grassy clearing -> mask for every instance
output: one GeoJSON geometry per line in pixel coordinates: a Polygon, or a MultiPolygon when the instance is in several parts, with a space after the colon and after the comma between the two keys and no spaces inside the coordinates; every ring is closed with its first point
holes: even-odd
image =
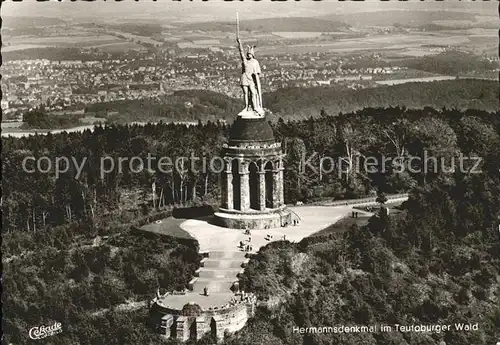
{"type": "Polygon", "coordinates": [[[185,219],[178,219],[170,217],[142,226],[140,230],[157,234],[170,236],[183,239],[193,239],[193,237],[187,232],[181,229],[180,225],[185,219]]]}

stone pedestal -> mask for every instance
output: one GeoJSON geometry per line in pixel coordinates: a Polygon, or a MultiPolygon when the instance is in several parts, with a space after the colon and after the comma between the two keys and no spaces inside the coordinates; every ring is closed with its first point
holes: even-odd
{"type": "Polygon", "coordinates": [[[216,225],[229,228],[238,229],[247,229],[252,230],[265,229],[280,228],[286,223],[288,224],[292,213],[285,207],[279,207],[281,208],[271,210],[267,209],[264,211],[253,211],[245,212],[221,209],[215,213],[215,219],[216,225]]]}
{"type": "Polygon", "coordinates": [[[259,119],[264,117],[264,110],[261,108],[257,109],[259,110],[247,110],[245,109],[238,113],[238,117],[242,118],[243,119],[259,119]]]}
{"type": "Polygon", "coordinates": [[[237,282],[234,282],[233,286],[234,292],[239,292],[240,290],[240,286],[239,281],[235,281],[237,282]]]}
{"type": "Polygon", "coordinates": [[[281,148],[281,144],[276,142],[270,124],[265,118],[245,117],[239,116],[231,128],[229,140],[222,152],[227,167],[222,174],[222,180],[225,185],[222,188],[222,200],[221,207],[215,215],[215,222],[220,226],[239,229],[264,229],[277,228],[290,223],[290,211],[285,209],[284,200],[283,177],[283,154],[281,148]],[[238,164],[238,171],[236,171],[236,160],[238,164]]]}

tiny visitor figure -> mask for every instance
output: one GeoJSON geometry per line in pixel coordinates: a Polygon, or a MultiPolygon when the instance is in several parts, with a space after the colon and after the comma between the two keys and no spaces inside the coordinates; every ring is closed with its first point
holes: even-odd
{"type": "Polygon", "coordinates": [[[209,296],[208,288],[206,287],[204,287],[204,294],[205,296],[209,296]]]}
{"type": "Polygon", "coordinates": [[[262,105],[262,92],[260,78],[261,71],[259,63],[255,58],[255,51],[254,53],[255,46],[246,46],[249,48],[245,54],[239,34],[239,21],[237,16],[237,40],[242,66],[242,73],[240,81],[240,85],[242,88],[244,96],[245,108],[239,115],[246,115],[254,113],[263,118],[264,112],[262,105]]]}

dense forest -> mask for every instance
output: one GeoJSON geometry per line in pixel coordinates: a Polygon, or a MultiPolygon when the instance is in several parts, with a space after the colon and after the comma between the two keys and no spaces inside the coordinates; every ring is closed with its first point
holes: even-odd
{"type": "Polygon", "coordinates": [[[172,94],[162,99],[158,98],[153,99],[131,100],[117,101],[92,104],[85,107],[86,114],[94,114],[99,117],[106,117],[108,122],[119,123],[128,123],[134,121],[152,121],[160,119],[167,119],[170,121],[201,121],[205,122],[210,121],[215,122],[219,120],[232,120],[241,110],[244,106],[241,100],[232,98],[222,94],[214,92],[201,90],[190,90],[186,91],[176,91],[172,94]]]}
{"type": "Polygon", "coordinates": [[[62,116],[52,115],[48,114],[43,106],[42,106],[26,112],[23,116],[23,122],[21,128],[26,129],[48,129],[69,128],[81,125],[80,119],[84,116],[82,115],[68,115],[62,116]]]}
{"type": "Polygon", "coordinates": [[[47,320],[59,320],[63,325],[63,333],[51,338],[47,344],[139,344],[135,340],[151,339],[153,343],[158,343],[158,337],[147,325],[147,310],[148,302],[160,286],[168,291],[183,289],[194,273],[200,259],[195,245],[183,244],[171,238],[160,237],[146,238],[126,231],[87,245],[76,245],[67,240],[82,231],[83,224],[52,233],[44,232],[29,239],[43,242],[43,246],[32,252],[25,252],[22,256],[9,257],[8,262],[4,262],[3,279],[4,331],[6,344],[30,344],[27,330],[47,320]]]}
{"type": "MultiPolygon", "coordinates": [[[[498,273],[498,240],[494,238],[499,217],[500,114],[474,110],[465,111],[427,108],[415,110],[396,108],[369,108],[353,113],[330,116],[324,111],[314,117],[298,121],[280,120],[271,124],[286,154],[285,202],[351,198],[372,195],[378,191],[391,192],[414,191],[402,215],[391,219],[373,219],[366,229],[354,229],[344,237],[328,236],[317,242],[307,240],[299,244],[276,244],[264,249],[252,262],[243,279],[248,290],[256,291],[262,299],[272,293],[282,298],[277,311],[262,310],[254,321],[230,342],[234,344],[298,343],[327,344],[331,337],[291,335],[283,319],[298,325],[331,324],[349,320],[359,322],[425,322],[463,320],[482,322],[482,333],[443,335],[448,344],[483,344],[492,339],[492,327],[498,324],[498,293],[493,286],[498,273]],[[423,158],[426,153],[449,161],[462,155],[483,157],[476,174],[470,161],[464,164],[465,172],[440,171],[432,162],[427,172],[398,172],[390,163],[385,171],[365,171],[358,166],[370,157],[423,158]],[[325,157],[342,157],[350,168],[328,173],[312,169],[325,157]],[[312,166],[305,167],[302,158],[305,154],[312,166]]],[[[52,344],[155,344],[155,335],[147,329],[144,304],[157,288],[174,289],[185,286],[198,262],[196,245],[171,239],[145,239],[128,231],[139,218],[165,217],[174,206],[208,204],[217,206],[219,198],[219,176],[209,171],[161,173],[153,161],[152,171],[141,169],[138,162],[100,176],[100,157],[140,157],[146,162],[149,154],[155,157],[215,157],[227,138],[229,127],[222,123],[209,122],[192,126],[168,124],[95,127],[95,131],[2,139],[3,243],[5,333],[7,342],[26,344],[25,330],[42,320],[60,320],[63,314],[65,332],[51,339],[52,344]],[[49,158],[53,164],[58,156],[72,158],[67,172],[62,174],[23,171],[23,160],[28,156],[49,158]],[[151,187],[155,181],[157,202],[152,204],[151,187]],[[79,175],[72,161],[85,163],[79,175]]],[[[394,333],[366,340],[366,344],[434,344],[435,337],[400,338],[394,333]]],[[[361,339],[353,337],[338,340],[343,344],[361,339]]],[[[36,167],[30,161],[28,169],[36,167]]]]}
{"type": "MultiPolygon", "coordinates": [[[[337,85],[327,87],[299,88],[287,88],[263,94],[265,108],[269,110],[268,118],[276,122],[281,116],[283,119],[300,120],[312,117],[318,117],[322,114],[332,115],[354,112],[365,108],[385,106],[414,108],[419,109],[426,107],[456,109],[475,109],[487,111],[497,111],[499,107],[497,82],[485,80],[468,79],[417,83],[410,83],[357,90],[353,90],[337,85]]],[[[153,99],[107,102],[87,106],[86,111],[104,118],[109,111],[119,113],[108,117],[108,121],[123,123],[134,121],[151,121],[163,118],[172,121],[215,121],[219,120],[232,121],[243,106],[242,101],[219,93],[202,90],[177,91],[163,99],[153,99]]]]}
{"type": "MultiPolygon", "coordinates": [[[[65,224],[69,222],[90,219],[97,223],[100,214],[122,209],[127,201],[127,193],[136,190],[149,190],[154,181],[163,205],[194,204],[217,200],[219,193],[219,176],[208,169],[199,169],[203,156],[207,162],[218,155],[228,135],[228,125],[209,122],[195,126],[169,124],[96,127],[94,131],[76,133],[3,139],[3,198],[4,232],[35,231],[45,227],[65,224]],[[194,163],[197,168],[186,172],[175,169],[161,173],[158,168],[158,158],[169,157],[174,161],[180,157],[186,157],[186,165],[192,161],[191,155],[200,159],[194,163]],[[69,164],[67,171],[56,178],[54,167],[57,157],[67,157],[69,164]],[[101,167],[109,169],[102,157],[118,162],[120,157],[128,160],[106,173],[101,167]],[[46,156],[36,167],[33,159],[25,162],[27,170],[23,170],[23,161],[28,155],[38,159],[46,156]],[[48,168],[49,160],[53,169],[48,173],[39,172],[48,168]],[[150,165],[151,169],[145,169],[149,157],[154,157],[150,165]]],[[[369,108],[355,113],[336,116],[327,116],[295,122],[281,120],[273,124],[277,140],[281,141],[286,154],[285,197],[287,202],[305,201],[315,197],[348,198],[366,196],[381,188],[388,192],[399,192],[435,179],[435,166],[424,175],[407,171],[400,174],[389,165],[382,171],[363,171],[365,157],[374,157],[381,165],[382,157],[400,158],[421,157],[431,154],[443,158],[447,166],[460,154],[484,156],[483,164],[491,164],[492,150],[499,146],[499,114],[476,111],[436,110],[427,107],[422,110],[410,110],[402,108],[374,109],[369,108]],[[342,158],[350,168],[323,173],[318,168],[322,157],[342,158]]],[[[146,192],[141,195],[140,202],[147,202],[146,192]]]]}
{"type": "Polygon", "coordinates": [[[500,327],[500,261],[498,255],[500,248],[498,229],[500,218],[500,179],[498,173],[489,175],[456,175],[449,179],[443,179],[413,190],[399,215],[372,217],[367,226],[360,228],[355,226],[345,233],[308,238],[297,244],[279,242],[268,245],[251,260],[241,280],[246,291],[255,291],[262,300],[269,300],[259,310],[257,317],[250,321],[246,328],[233,336],[225,343],[233,345],[270,344],[330,344],[431,345],[438,344],[461,345],[484,345],[497,343],[500,327]],[[392,325],[392,332],[357,333],[343,334],[326,333],[306,334],[293,333],[293,327],[317,327],[343,325],[379,325],[392,325]],[[452,325],[451,330],[438,333],[400,332],[395,329],[394,324],[407,325],[452,325]],[[478,324],[478,330],[462,331],[455,329],[455,323],[478,324]]]}
{"type": "Polygon", "coordinates": [[[275,114],[275,118],[281,117],[295,119],[302,119],[319,114],[322,109],[328,114],[333,115],[340,113],[347,113],[371,107],[379,107],[382,103],[386,106],[404,106],[408,108],[417,108],[432,107],[436,109],[446,108],[455,109],[476,109],[488,111],[495,111],[499,110],[498,89],[498,82],[494,81],[468,79],[466,80],[454,80],[419,83],[408,83],[397,85],[363,89],[354,91],[333,89],[328,87],[302,88],[293,88],[281,89],[271,93],[264,94],[263,104],[275,114]]]}
{"type": "Polygon", "coordinates": [[[410,68],[446,75],[459,75],[463,73],[471,71],[494,70],[498,67],[498,63],[481,58],[474,54],[467,52],[463,52],[455,50],[451,50],[436,55],[420,57],[404,61],[403,65],[410,68]]]}

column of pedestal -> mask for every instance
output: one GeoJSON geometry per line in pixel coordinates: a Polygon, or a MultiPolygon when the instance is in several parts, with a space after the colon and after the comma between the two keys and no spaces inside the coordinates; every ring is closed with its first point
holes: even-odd
{"type": "Polygon", "coordinates": [[[284,205],[284,170],[283,163],[280,159],[279,172],[279,201],[280,205],[284,205]]]}
{"type": "Polygon", "coordinates": [[[242,162],[240,169],[240,191],[241,195],[240,202],[240,209],[241,211],[245,211],[249,210],[250,206],[250,197],[249,178],[248,163],[244,162],[242,162]]]}
{"type": "Polygon", "coordinates": [[[225,171],[221,172],[221,181],[220,185],[221,191],[221,207],[223,208],[227,208],[227,175],[225,171]]]}
{"type": "Polygon", "coordinates": [[[233,179],[231,167],[230,162],[229,164],[228,162],[226,172],[225,170],[226,176],[226,188],[225,193],[226,193],[225,197],[226,201],[226,208],[229,209],[233,209],[233,179]]]}
{"type": "Polygon", "coordinates": [[[260,171],[259,174],[259,208],[261,211],[266,209],[266,192],[265,175],[265,171],[260,171]]]}
{"type": "Polygon", "coordinates": [[[279,194],[280,196],[279,187],[279,171],[278,169],[274,169],[273,172],[273,179],[272,198],[272,202],[273,208],[277,208],[279,205],[279,194]]]}

